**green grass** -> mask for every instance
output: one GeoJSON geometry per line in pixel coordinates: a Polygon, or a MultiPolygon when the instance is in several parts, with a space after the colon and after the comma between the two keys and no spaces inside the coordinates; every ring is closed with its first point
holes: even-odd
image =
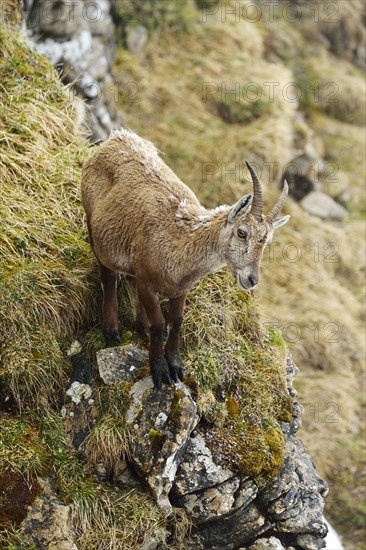
{"type": "Polygon", "coordinates": [[[42,58],[33,53],[16,35],[1,26],[0,31],[0,76],[2,99],[0,114],[0,168],[2,176],[2,199],[0,207],[0,291],[2,298],[0,313],[0,382],[11,390],[20,409],[30,402],[41,409],[53,405],[64,382],[67,368],[61,343],[92,315],[90,295],[94,285],[92,276],[93,259],[87,242],[79,193],[80,166],[87,153],[87,145],[76,128],[72,103],[53,68],[42,58]]]}
{"type": "Polygon", "coordinates": [[[9,470],[13,472],[18,472],[29,479],[35,475],[39,475],[45,472],[49,461],[49,455],[37,430],[34,426],[24,420],[19,418],[15,418],[2,414],[0,417],[0,475],[9,470]]]}
{"type": "Polygon", "coordinates": [[[193,291],[189,294],[183,332],[184,358],[188,374],[188,382],[193,381],[198,400],[206,403],[204,414],[209,427],[205,432],[216,458],[246,476],[264,474],[275,475],[282,464],[284,443],[278,421],[291,421],[292,405],[286,389],[284,361],[286,350],[282,337],[272,329],[267,333],[259,317],[256,303],[252,296],[239,290],[230,274],[223,271],[211,275],[200,281],[193,291]]]}

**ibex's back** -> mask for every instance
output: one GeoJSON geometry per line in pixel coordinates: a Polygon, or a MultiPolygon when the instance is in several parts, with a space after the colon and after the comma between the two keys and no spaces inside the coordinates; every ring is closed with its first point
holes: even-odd
{"type": "Polygon", "coordinates": [[[132,256],[134,247],[139,247],[139,254],[147,263],[149,255],[153,258],[156,254],[155,247],[159,247],[161,255],[167,246],[167,241],[173,241],[177,245],[182,236],[182,227],[176,224],[178,205],[186,205],[198,214],[204,211],[194,194],[172,171],[160,158],[154,146],[131,132],[120,131],[98,148],[84,166],[82,182],[82,192],[83,202],[87,217],[89,230],[95,254],[102,263],[111,269],[134,275],[132,256]],[[161,235],[165,236],[163,248],[161,235]]]}

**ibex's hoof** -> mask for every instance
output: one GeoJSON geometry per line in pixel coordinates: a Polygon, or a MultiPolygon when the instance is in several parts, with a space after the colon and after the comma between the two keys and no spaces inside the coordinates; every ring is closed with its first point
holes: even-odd
{"type": "Polygon", "coordinates": [[[179,380],[183,381],[184,377],[184,368],[183,363],[179,354],[180,353],[169,353],[167,351],[165,356],[168,364],[171,378],[176,382],[179,380]]]}
{"type": "Polygon", "coordinates": [[[166,383],[167,385],[171,385],[172,381],[170,376],[168,364],[164,356],[158,356],[152,357],[150,367],[153,380],[155,388],[159,390],[161,387],[162,383],[166,383]]]}
{"type": "Polygon", "coordinates": [[[110,330],[104,329],[104,331],[103,331],[106,343],[107,346],[111,346],[115,344],[119,344],[121,343],[121,339],[119,333],[119,331],[114,330],[110,330]]]}
{"type": "Polygon", "coordinates": [[[149,327],[143,323],[138,321],[136,321],[136,324],[135,324],[137,332],[139,333],[141,337],[146,338],[150,337],[149,336],[149,327]]]}

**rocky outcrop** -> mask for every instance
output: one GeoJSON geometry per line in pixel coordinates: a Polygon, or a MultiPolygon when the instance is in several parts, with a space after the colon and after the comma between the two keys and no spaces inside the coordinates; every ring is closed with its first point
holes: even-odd
{"type": "Polygon", "coordinates": [[[108,138],[111,130],[123,125],[123,117],[116,103],[116,94],[111,73],[114,55],[114,27],[110,11],[110,0],[83,0],[72,2],[65,0],[25,0],[26,18],[29,37],[34,49],[49,60],[61,73],[63,81],[67,84],[72,83],[73,91],[85,100],[86,106],[78,104],[82,120],[92,142],[100,142],[108,138]]]}
{"type": "MultiPolygon", "coordinates": [[[[314,465],[295,435],[301,424],[302,407],[299,403],[292,382],[298,371],[289,355],[287,362],[287,389],[293,401],[293,416],[291,422],[281,422],[281,428],[285,438],[285,459],[277,477],[264,482],[256,478],[246,478],[215,461],[207,444],[195,403],[188,388],[182,383],[161,391],[154,390],[151,376],[142,378],[133,384],[130,391],[130,407],[127,414],[127,422],[131,431],[129,461],[147,485],[158,503],[168,514],[173,506],[183,508],[194,526],[186,548],[232,550],[251,545],[255,549],[293,547],[310,550],[323,548],[327,529],[322,517],[327,485],[317,474],[314,465]]],[[[143,363],[137,359],[145,357],[139,347],[129,345],[116,351],[108,349],[100,351],[97,358],[101,374],[108,384],[118,380],[131,380],[131,357],[133,357],[133,372],[142,374],[143,363]],[[120,362],[117,370],[115,361],[118,353],[120,362]],[[112,372],[107,375],[109,358],[112,372]]]]}
{"type": "Polygon", "coordinates": [[[320,191],[313,191],[303,198],[301,202],[302,207],[311,215],[324,219],[328,219],[340,221],[347,217],[348,212],[343,206],[339,204],[330,196],[320,191]]]}
{"type": "Polygon", "coordinates": [[[46,479],[39,482],[42,486],[42,492],[35,500],[28,510],[27,516],[21,526],[22,531],[39,549],[58,550],[77,550],[77,546],[74,542],[76,535],[72,527],[71,516],[72,511],[71,506],[63,504],[57,497],[55,492],[52,487],[50,480],[46,479]]]}

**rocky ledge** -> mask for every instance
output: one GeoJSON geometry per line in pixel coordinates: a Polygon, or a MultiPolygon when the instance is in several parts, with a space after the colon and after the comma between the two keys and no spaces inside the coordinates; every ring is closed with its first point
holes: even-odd
{"type": "MultiPolygon", "coordinates": [[[[317,550],[324,547],[328,529],[323,519],[324,498],[327,493],[327,485],[318,475],[312,461],[295,435],[301,424],[302,409],[292,382],[298,371],[289,354],[286,364],[286,388],[293,403],[291,422],[280,422],[285,444],[284,460],[278,474],[273,477],[264,476],[246,477],[215,459],[209,442],[210,430],[200,412],[202,404],[194,392],[182,382],[156,392],[146,367],[147,353],[145,349],[133,344],[100,350],[96,353],[99,376],[90,360],[84,355],[79,343],[75,342],[69,353],[73,368],[61,413],[65,421],[65,428],[75,449],[82,455],[85,451],[85,444],[99,413],[94,398],[101,377],[105,385],[122,384],[129,391],[126,418],[129,447],[124,456],[120,456],[115,472],[116,486],[136,480],[136,474],[145,485],[157,503],[169,517],[177,507],[183,509],[192,524],[190,535],[183,543],[186,549],[237,550],[245,548],[252,550],[317,550]]],[[[28,516],[23,523],[23,529],[39,547],[77,550],[76,537],[70,522],[72,507],[63,505],[58,499],[50,480],[46,481],[40,495],[28,512],[28,516]]],[[[164,535],[152,539],[144,550],[162,550],[166,547],[164,535]]],[[[102,482],[109,478],[104,467],[98,464],[93,474],[102,482]]]]}
{"type": "Polygon", "coordinates": [[[231,550],[243,547],[255,549],[268,548],[280,550],[284,548],[300,548],[304,550],[316,550],[325,546],[324,539],[328,530],[322,518],[327,485],[317,474],[314,464],[295,435],[301,424],[302,407],[299,403],[292,382],[298,371],[289,354],[287,361],[287,386],[289,394],[293,401],[293,416],[291,422],[282,422],[281,427],[286,442],[284,462],[278,476],[270,480],[244,477],[215,462],[206,440],[197,405],[188,387],[181,383],[159,392],[154,390],[151,376],[142,377],[146,355],[141,349],[133,345],[102,350],[97,353],[97,360],[102,378],[109,385],[121,380],[131,383],[131,379],[136,378],[130,389],[130,405],[127,415],[127,422],[131,433],[129,459],[130,465],[144,481],[159,505],[169,514],[173,506],[183,508],[193,524],[191,539],[186,543],[187,548],[231,550]]]}

